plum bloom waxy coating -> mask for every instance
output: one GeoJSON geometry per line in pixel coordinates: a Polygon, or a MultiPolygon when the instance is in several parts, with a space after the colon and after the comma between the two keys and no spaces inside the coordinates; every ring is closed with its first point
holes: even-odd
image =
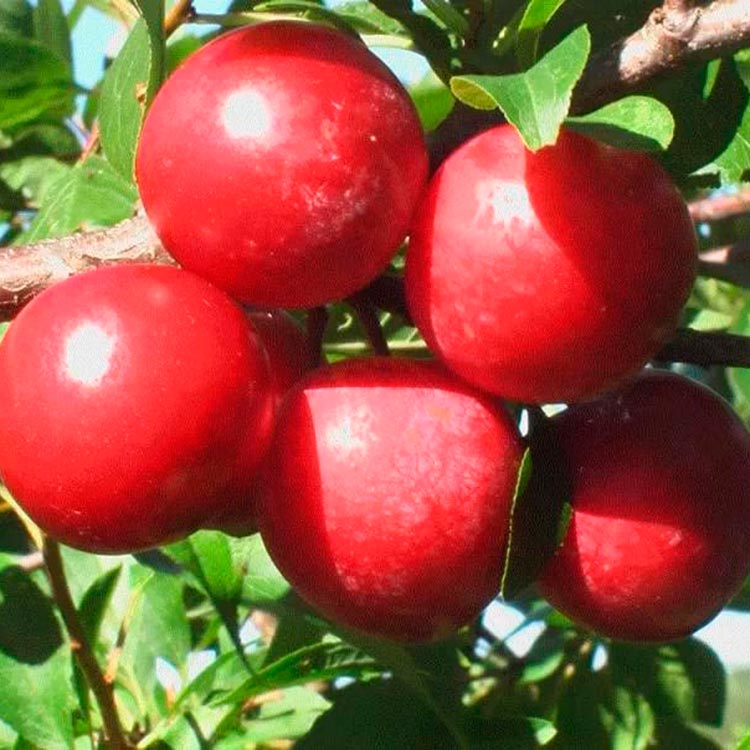
{"type": "Polygon", "coordinates": [[[571,409],[551,419],[551,436],[571,483],[572,516],[563,542],[541,575],[540,589],[550,602],[573,620],[605,636],[628,641],[661,642],[686,637],[714,616],[735,594],[750,569],[750,435],[727,403],[705,387],[676,374],[648,371],[619,390],[587,404],[571,409]]]}
{"type": "Polygon", "coordinates": [[[264,307],[303,308],[342,299],[366,284],[386,267],[404,238],[427,176],[427,155],[421,125],[409,95],[389,69],[356,38],[328,27],[292,21],[273,21],[225,33],[189,57],[164,84],[149,109],[139,141],[135,169],[140,195],[149,218],[165,247],[186,268],[195,271],[243,302],[264,307]]]}
{"type": "Polygon", "coordinates": [[[247,495],[271,437],[273,398],[266,352],[243,311],[228,296],[191,272],[163,266],[121,265],[76,275],[45,290],[17,316],[0,345],[0,410],[4,418],[0,438],[0,475],[21,506],[46,533],[69,545],[90,551],[109,553],[130,552],[170,542],[197,529],[208,518],[247,495]]]}
{"type": "Polygon", "coordinates": [[[581,401],[603,392],[639,370],[673,332],[696,275],[697,248],[693,226],[681,195],[659,164],[647,154],[619,150],[570,131],[562,131],[556,144],[530,153],[510,124],[487,130],[461,146],[445,161],[432,180],[415,216],[406,262],[406,292],[411,315],[433,352],[452,370],[474,384],[511,401],[538,403],[581,401]]]}
{"type": "Polygon", "coordinates": [[[395,639],[426,641],[446,636],[475,617],[499,590],[512,500],[523,449],[515,425],[502,407],[431,363],[375,358],[347,361],[314,371],[292,388],[282,405],[264,477],[266,492],[260,505],[259,528],[272,558],[300,595],[322,614],[343,625],[395,639]]]}

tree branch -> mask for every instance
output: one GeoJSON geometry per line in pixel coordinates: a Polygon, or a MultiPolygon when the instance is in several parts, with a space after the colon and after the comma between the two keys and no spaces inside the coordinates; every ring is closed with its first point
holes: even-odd
{"type": "Polygon", "coordinates": [[[695,223],[717,221],[748,213],[750,213],[750,188],[744,188],[735,193],[722,193],[693,201],[688,204],[691,217],[695,223]]]}
{"type": "Polygon", "coordinates": [[[131,747],[124,736],[119,717],[114,701],[113,686],[106,682],[94,655],[92,648],[81,623],[66,580],[59,545],[52,539],[46,537],[43,549],[43,557],[52,591],[53,597],[59,608],[71,643],[71,648],[80,667],[97,700],[100,710],[106,738],[106,747],[110,750],[127,750],[131,747]]]}
{"type": "Polygon", "coordinates": [[[174,260],[163,249],[146,218],[142,215],[119,223],[109,228],[44,241],[27,245],[0,247],[0,320],[10,320],[33,297],[47,287],[70,276],[96,267],[100,265],[143,262],[169,264],[174,264],[174,260]]]}
{"type": "Polygon", "coordinates": [[[750,337],[718,332],[702,332],[691,329],[679,329],[671,341],[666,344],[654,359],[660,361],[688,363],[706,367],[711,365],[750,368],[750,337]]]}
{"type": "Polygon", "coordinates": [[[721,57],[736,52],[750,44],[750,3],[745,0],[719,0],[697,3],[681,0],[667,0],[652,12],[643,27],[631,35],[592,56],[573,94],[572,113],[579,114],[593,110],[643,86],[646,82],[684,67],[690,63],[721,57]]]}

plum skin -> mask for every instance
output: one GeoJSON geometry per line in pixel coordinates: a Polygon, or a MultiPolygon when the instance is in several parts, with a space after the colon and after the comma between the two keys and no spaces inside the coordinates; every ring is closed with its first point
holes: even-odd
{"type": "Polygon", "coordinates": [[[477,386],[511,401],[534,404],[582,401],[612,388],[640,369],[674,331],[695,277],[697,250],[695,234],[684,200],[663,168],[647,154],[620,150],[564,129],[555,145],[531,153],[511,125],[501,125],[479,134],[452,153],[437,172],[415,214],[406,261],[406,295],[411,316],[433,352],[453,371],[477,386]]]}
{"type": "MultiPolygon", "coordinates": [[[[274,418],[285,394],[304,374],[312,368],[307,336],[302,327],[285,310],[252,310],[248,316],[263,345],[269,359],[270,386],[274,418]]],[[[262,490],[263,475],[261,471],[254,479],[250,489],[237,494],[237,501],[221,509],[220,513],[206,522],[205,526],[236,536],[246,536],[257,531],[256,521],[258,498],[262,490]]]]}
{"type": "Polygon", "coordinates": [[[224,33],[188,58],[162,86],[148,111],[138,144],[134,171],[145,210],[164,246],[182,266],[200,274],[244,303],[263,307],[304,308],[342,299],[366,284],[387,266],[406,234],[413,211],[426,182],[428,165],[424,137],[416,111],[405,89],[387,67],[356,38],[324,26],[293,21],[273,21],[224,33]]]}
{"type": "Polygon", "coordinates": [[[164,544],[197,530],[205,519],[246,495],[269,443],[273,400],[266,352],[243,311],[228,296],[191,272],[169,267],[150,265],[125,265],[102,268],[72,277],[45,290],[18,314],[0,345],[0,407],[4,416],[0,437],[0,475],[19,504],[47,534],[68,545],[99,553],[126,553],[164,544]]]}
{"type": "Polygon", "coordinates": [[[499,590],[511,505],[523,447],[515,426],[503,408],[432,363],[374,358],[341,362],[309,373],[289,391],[282,405],[264,475],[265,492],[259,505],[259,529],[273,560],[303,598],[325,616],[342,625],[396,640],[427,641],[443,638],[478,615],[499,590]]]}
{"type": "Polygon", "coordinates": [[[572,514],[564,540],[538,579],[540,590],[553,605],[576,622],[603,635],[623,641],[664,642],[686,637],[715,616],[739,589],[750,568],[750,435],[728,404],[704,386],[674,373],[647,371],[617,391],[557,415],[551,421],[551,442],[571,484],[572,514]]]}

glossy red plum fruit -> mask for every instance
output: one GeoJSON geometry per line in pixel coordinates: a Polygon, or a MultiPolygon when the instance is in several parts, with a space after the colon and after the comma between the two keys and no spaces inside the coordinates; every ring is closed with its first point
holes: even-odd
{"type": "Polygon", "coordinates": [[[305,330],[293,317],[283,310],[251,311],[248,316],[255,330],[260,337],[269,359],[270,371],[270,384],[273,395],[274,405],[277,407],[288,390],[310,369],[312,361],[305,330]]]}
{"type": "Polygon", "coordinates": [[[697,255],[694,231],[684,200],[662,167],[647,154],[620,150],[569,131],[562,131],[556,144],[531,153],[511,126],[503,125],[481,133],[454,152],[436,173],[416,214],[406,260],[406,292],[411,315],[432,350],[449,368],[479,387],[513,401],[529,403],[572,402],[584,400],[613,387],[643,366],[673,332],[693,282],[697,255]]]}
{"type": "Polygon", "coordinates": [[[516,427],[502,407],[431,363],[376,358],[347,361],[314,371],[297,383],[284,398],[265,471],[265,490],[260,507],[259,528],[273,560],[303,598],[325,616],[340,624],[397,640],[427,641],[445,637],[476,616],[499,590],[511,506],[522,450],[516,427]]]}
{"type": "Polygon", "coordinates": [[[725,401],[703,386],[676,374],[649,372],[600,399],[567,411],[552,419],[552,437],[572,487],[572,514],[564,540],[541,574],[540,589],[550,602],[573,620],[605,636],[628,641],[661,642],[684,638],[712,618],[735,594],[750,569],[750,435],[725,401]]]}
{"type": "Polygon", "coordinates": [[[109,553],[129,552],[162,544],[189,533],[233,499],[232,492],[249,486],[270,440],[272,398],[266,353],[242,310],[222,292],[190,272],[168,267],[132,265],[104,268],[69,278],[44,291],[19,314],[0,345],[0,410],[4,417],[0,440],[0,474],[20,505],[45,532],[66,544],[90,551],[109,553]]]}
{"type": "Polygon", "coordinates": [[[243,302],[263,307],[301,308],[322,304],[354,293],[384,269],[403,239],[426,180],[427,158],[420,122],[408,94],[387,67],[356,38],[328,27],[292,21],[275,21],[240,29],[220,36],[187,59],[166,82],[151,105],[140,138],[136,160],[136,176],[144,207],[163,244],[182,266],[199,273],[243,302]]]}
{"type": "MultiPolygon", "coordinates": [[[[283,310],[253,311],[248,316],[261,340],[268,355],[270,370],[270,387],[273,403],[274,416],[287,391],[311,368],[311,360],[306,333],[293,317],[283,310]]],[[[214,528],[236,536],[246,536],[258,530],[256,521],[258,496],[262,488],[262,474],[254,478],[250,490],[240,491],[236,494],[236,502],[224,509],[205,525],[210,528],[214,528]]]]}

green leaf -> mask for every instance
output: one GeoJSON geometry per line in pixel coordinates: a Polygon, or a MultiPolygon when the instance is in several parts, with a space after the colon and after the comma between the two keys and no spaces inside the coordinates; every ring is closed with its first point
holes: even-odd
{"type": "Polygon", "coordinates": [[[164,0],[132,0],[138,8],[146,24],[150,41],[151,61],[151,66],[148,79],[147,104],[151,101],[164,79],[166,56],[166,42],[164,30],[164,0]]]}
{"type": "Polygon", "coordinates": [[[511,507],[510,514],[507,544],[503,569],[499,588],[501,596],[505,596],[508,579],[510,575],[511,559],[511,550],[515,550],[515,543],[513,531],[513,523],[516,509],[519,498],[523,496],[529,483],[532,473],[532,458],[531,451],[527,448],[524,452],[518,471],[511,507]]]}
{"type": "Polygon", "coordinates": [[[138,698],[139,703],[150,706],[152,711],[157,712],[154,694],[157,686],[155,667],[157,657],[161,657],[180,670],[184,665],[190,646],[190,630],[183,601],[184,582],[178,577],[154,573],[140,566],[131,568],[133,605],[133,611],[119,665],[118,682],[138,698]]]}
{"type": "Polygon", "coordinates": [[[535,717],[510,715],[493,717],[491,721],[478,722],[474,719],[472,726],[471,750],[530,750],[536,750],[552,741],[557,736],[557,730],[551,721],[535,717]]]}
{"type": "Polygon", "coordinates": [[[409,92],[416,107],[423,129],[427,132],[431,132],[446,118],[453,108],[455,101],[450,91],[431,69],[420,81],[409,87],[409,92]]]}
{"type": "Polygon", "coordinates": [[[71,671],[70,647],[63,642],[61,630],[50,601],[25,572],[17,567],[6,567],[0,573],[0,681],[3,687],[0,691],[0,719],[31,743],[46,750],[69,750],[73,741],[71,671]]]}
{"type": "Polygon", "coordinates": [[[665,150],[670,144],[674,134],[675,123],[669,108],[658,100],[648,96],[628,96],[583,116],[567,118],[566,124],[569,128],[598,139],[618,148],[651,151],[665,150]]]}
{"type": "Polygon", "coordinates": [[[750,750],[750,730],[748,730],[739,741],[736,747],[736,750],[750,750]]]}
{"type": "Polygon", "coordinates": [[[69,67],[62,58],[41,44],[0,32],[0,129],[9,130],[44,117],[62,118],[73,111],[73,86],[69,67]]]}
{"type": "Polygon", "coordinates": [[[99,107],[100,136],[102,147],[107,158],[120,175],[129,181],[134,181],[133,167],[138,137],[144,117],[148,85],[152,61],[151,43],[145,21],[138,20],[121,51],[106,73],[103,83],[99,107]]]}
{"type": "Polygon", "coordinates": [[[533,429],[529,439],[530,449],[527,465],[522,467],[517,494],[512,507],[511,522],[501,587],[501,596],[510,601],[537,578],[543,567],[559,546],[570,518],[570,504],[571,490],[570,481],[563,457],[556,446],[554,429],[549,429],[547,421],[540,421],[533,429]]]}
{"type": "Polygon", "coordinates": [[[189,538],[168,546],[165,551],[168,555],[182,565],[193,574],[199,583],[215,602],[237,603],[242,589],[242,579],[236,566],[229,537],[221,532],[204,530],[193,534],[189,538]]]}
{"type": "Polygon", "coordinates": [[[675,119],[674,137],[665,155],[665,164],[669,170],[678,175],[694,174],[704,178],[713,177],[729,182],[750,168],[743,143],[747,138],[747,122],[750,93],[739,74],[736,62],[730,58],[712,61],[703,67],[686,70],[679,76],[670,78],[653,86],[650,93],[667,104],[675,119]]]}
{"type": "Polygon", "coordinates": [[[454,76],[450,81],[451,89],[456,97],[466,104],[477,109],[491,110],[497,107],[501,109],[508,121],[516,127],[527,147],[534,151],[555,142],[560,127],[568,113],[573,88],[579,79],[589,55],[590,39],[586,26],[580,26],[524,73],[499,76],[487,75],[454,76]]]}
{"type": "Polygon", "coordinates": [[[264,667],[246,680],[239,687],[220,697],[214,702],[218,705],[242,703],[255,695],[272,690],[281,689],[314,681],[327,681],[342,677],[365,679],[380,673],[372,657],[355,647],[342,642],[327,641],[305,647],[287,655],[264,667]]]}
{"type": "Polygon", "coordinates": [[[70,34],[66,16],[59,0],[37,0],[37,5],[34,11],[34,18],[35,36],[39,42],[43,44],[55,53],[70,66],[72,66],[72,54],[70,34]]]}
{"type": "Polygon", "coordinates": [[[615,686],[613,693],[608,701],[599,705],[599,711],[603,726],[609,735],[610,747],[614,750],[645,750],[652,745],[652,739],[655,728],[655,723],[653,713],[649,704],[643,696],[622,686],[615,686]]]}
{"type": "Polygon", "coordinates": [[[414,12],[413,7],[413,0],[372,0],[373,5],[384,14],[401,24],[407,31],[417,49],[428,61],[432,69],[444,80],[449,74],[453,53],[451,44],[448,34],[430,17],[414,12]]]}
{"type": "MultiPolygon", "coordinates": [[[[676,721],[659,721],[657,725],[656,737],[658,742],[656,746],[659,750],[726,750],[726,746],[722,746],[688,726],[676,721]]],[[[736,750],[750,750],[750,744],[746,747],[739,745],[736,750]]]]}
{"type": "Polygon", "coordinates": [[[390,670],[395,678],[406,686],[415,698],[437,718],[448,730],[458,745],[462,747],[466,740],[460,725],[460,714],[462,710],[460,682],[454,679],[460,668],[458,657],[458,643],[450,640],[434,644],[407,646],[351,631],[345,634],[348,641],[358,646],[375,658],[382,667],[390,670]]]}
{"type": "Polygon", "coordinates": [[[56,181],[65,176],[72,168],[53,157],[31,156],[7,163],[0,162],[0,179],[14,190],[21,192],[26,200],[33,205],[41,205],[47,197],[50,189],[56,181]]]}
{"type": "Polygon", "coordinates": [[[0,0],[0,32],[6,32],[11,34],[28,38],[33,35],[33,11],[27,0],[0,0]]]}
{"type": "Polygon", "coordinates": [[[424,6],[433,13],[445,26],[449,30],[461,37],[466,36],[470,30],[468,19],[461,14],[451,3],[446,0],[423,0],[424,6]]]}
{"type": "Polygon", "coordinates": [[[0,161],[5,162],[11,161],[28,156],[53,156],[67,160],[72,161],[80,154],[81,148],[77,138],[64,123],[37,123],[26,126],[15,132],[13,142],[7,148],[0,151],[0,161]]]}
{"type": "Polygon", "coordinates": [[[369,2],[346,2],[335,6],[335,13],[344,19],[349,25],[360,33],[379,34],[402,36],[406,36],[403,25],[396,20],[388,16],[369,2]]]}
{"type": "Polygon", "coordinates": [[[610,651],[610,659],[615,678],[625,684],[635,685],[648,699],[656,714],[663,717],[676,718],[683,722],[699,722],[719,726],[722,721],[726,696],[726,677],[722,663],[713,651],[701,641],[692,638],[661,647],[657,650],[622,644],[612,644],[610,651]]]}
{"type": "Polygon", "coordinates": [[[309,733],[295,744],[295,750],[341,750],[345,748],[360,750],[454,750],[456,745],[453,739],[430,712],[415,703],[409,691],[395,680],[388,680],[352,685],[333,694],[334,705],[318,719],[309,733]]]}
{"type": "Polygon", "coordinates": [[[290,592],[290,585],[276,567],[268,554],[259,533],[249,537],[231,539],[234,558],[238,561],[242,575],[242,597],[246,602],[257,605],[279,601],[290,592]]]}
{"type": "Polygon", "coordinates": [[[294,739],[306,735],[316,720],[330,708],[331,703],[318,692],[301,687],[293,687],[284,690],[276,700],[266,702],[262,705],[258,716],[244,725],[242,736],[237,738],[238,745],[222,743],[222,749],[227,750],[235,746],[239,750],[244,750],[249,742],[263,743],[282,738],[294,739]]]}
{"type": "Polygon", "coordinates": [[[562,693],[557,702],[556,724],[560,737],[562,747],[571,750],[579,748],[612,748],[609,738],[609,733],[604,729],[599,711],[599,704],[606,695],[607,687],[602,673],[593,673],[584,667],[575,671],[571,677],[562,683],[562,693]]]}
{"type": "Polygon", "coordinates": [[[524,12],[519,25],[516,40],[516,55],[521,67],[526,68],[534,63],[537,56],[539,39],[546,25],[559,8],[564,4],[565,0],[530,0],[524,12]]]}
{"type": "Polygon", "coordinates": [[[718,171],[722,185],[731,185],[738,182],[750,180],[750,105],[745,111],[735,135],[724,151],[714,158],[712,162],[699,170],[696,174],[704,174],[718,171]]]}
{"type": "Polygon", "coordinates": [[[100,628],[106,611],[109,605],[116,586],[119,580],[122,568],[118,566],[106,572],[93,583],[85,593],[79,606],[79,618],[89,641],[93,644],[97,644],[100,628]]]}
{"type": "Polygon", "coordinates": [[[45,200],[29,229],[18,241],[30,242],[47,238],[68,235],[80,229],[95,226],[108,226],[132,215],[133,206],[138,196],[134,186],[128,183],[101,157],[91,156],[84,162],[78,164],[49,186],[45,194],[45,200]]]}

